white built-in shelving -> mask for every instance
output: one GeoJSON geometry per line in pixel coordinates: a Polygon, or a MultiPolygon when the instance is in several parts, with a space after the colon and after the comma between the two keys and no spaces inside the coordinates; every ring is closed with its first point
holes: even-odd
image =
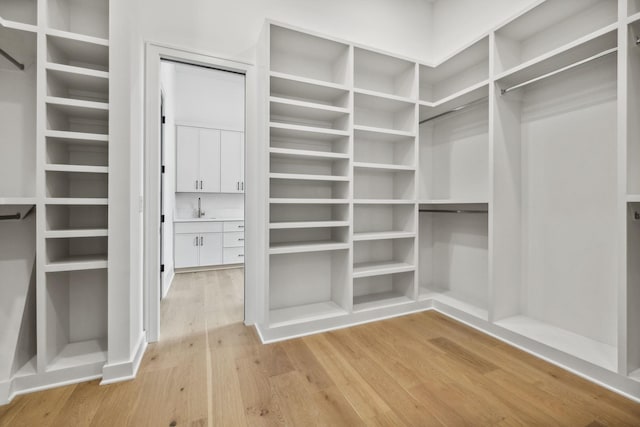
{"type": "MultiPolygon", "coordinates": [[[[8,374],[0,365],[0,403],[12,398],[12,393],[25,392],[24,387],[40,389],[100,376],[107,359],[108,242],[109,232],[108,210],[109,74],[109,1],[45,0],[7,0],[0,3],[0,36],[2,47],[24,67],[20,69],[9,62],[0,62],[0,85],[7,84],[17,94],[10,99],[23,99],[19,116],[3,109],[3,137],[11,137],[11,144],[0,143],[0,202],[25,204],[25,214],[15,229],[33,235],[27,249],[33,253],[26,258],[34,262],[24,288],[18,275],[9,292],[28,292],[23,309],[26,329],[33,335],[25,341],[0,340],[14,347],[0,349],[0,353],[26,359],[13,361],[20,368],[8,374]],[[17,150],[23,151],[17,159],[17,150]]],[[[9,325],[8,329],[21,330],[20,325],[9,325]]],[[[4,241],[4,229],[0,229],[0,241],[4,241]]],[[[0,98],[9,92],[2,87],[0,98]]]]}
{"type": "Polygon", "coordinates": [[[270,183],[267,319],[259,328],[264,339],[274,340],[433,307],[597,380],[634,395],[640,376],[640,318],[635,308],[640,301],[640,272],[635,261],[640,250],[640,125],[633,119],[640,111],[640,2],[636,0],[548,0],[534,3],[522,13],[436,63],[422,63],[371,48],[271,23],[266,26],[268,85],[265,94],[270,183]],[[328,269],[311,283],[300,278],[303,270],[328,269]],[[618,16],[619,5],[628,11],[618,16]],[[627,274],[616,273],[624,265],[627,274]]]}

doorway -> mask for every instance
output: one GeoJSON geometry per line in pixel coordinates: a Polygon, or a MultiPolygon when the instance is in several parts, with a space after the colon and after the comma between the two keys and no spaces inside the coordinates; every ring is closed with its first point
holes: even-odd
{"type": "MultiPolygon", "coordinates": [[[[245,223],[245,194],[248,190],[245,178],[245,142],[253,137],[247,131],[247,81],[250,65],[149,44],[147,54],[145,164],[145,288],[145,327],[148,342],[158,341],[160,334],[161,298],[171,298],[173,286],[192,286],[180,283],[204,283],[211,295],[218,291],[225,295],[232,294],[228,310],[217,310],[227,318],[252,323],[247,317],[246,282],[244,278],[246,232],[245,223]],[[151,117],[151,110],[156,110],[155,121],[151,117]],[[241,315],[229,316],[229,312],[241,315]],[[159,121],[157,111],[161,112],[159,121]]],[[[219,302],[225,299],[214,297],[219,302]]]]}

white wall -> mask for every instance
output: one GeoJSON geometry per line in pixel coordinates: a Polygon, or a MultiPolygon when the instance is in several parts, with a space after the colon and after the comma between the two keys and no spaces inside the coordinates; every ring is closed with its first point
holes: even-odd
{"type": "Polygon", "coordinates": [[[424,0],[236,0],[138,0],[142,13],[138,22],[143,39],[203,50],[225,56],[249,59],[254,58],[254,47],[265,18],[269,18],[409,56],[418,58],[429,59],[429,44],[430,4],[424,0]]]}
{"type": "Polygon", "coordinates": [[[164,112],[166,120],[164,128],[164,163],[167,167],[163,177],[164,181],[164,207],[165,221],[164,226],[163,259],[165,270],[163,278],[163,282],[162,297],[166,296],[174,276],[174,259],[173,255],[174,237],[174,228],[173,224],[174,216],[174,209],[176,201],[175,193],[176,181],[176,162],[175,127],[176,115],[175,108],[177,100],[176,97],[175,78],[175,64],[168,62],[161,62],[161,87],[164,94],[164,112]]]}
{"type": "Polygon", "coordinates": [[[432,18],[430,29],[431,51],[432,58],[437,60],[444,57],[477,38],[505,21],[539,0],[492,0],[488,1],[468,0],[438,0],[433,3],[432,18]]]}

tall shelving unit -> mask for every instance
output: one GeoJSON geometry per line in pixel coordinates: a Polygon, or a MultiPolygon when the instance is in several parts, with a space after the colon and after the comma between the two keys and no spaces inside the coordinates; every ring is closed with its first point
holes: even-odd
{"type": "MultiPolygon", "coordinates": [[[[640,126],[635,118],[640,112],[640,3],[636,0],[548,0],[539,2],[439,62],[428,64],[269,21],[264,40],[270,89],[263,91],[268,115],[283,110],[268,98],[296,87],[298,102],[312,97],[349,115],[350,126],[328,128],[345,134],[307,138],[315,146],[297,154],[317,155],[342,165],[321,171],[310,164],[302,168],[313,183],[302,185],[271,185],[269,212],[271,230],[280,222],[344,227],[345,234],[331,234],[331,258],[269,255],[266,289],[271,316],[257,327],[264,341],[273,341],[434,308],[588,378],[640,398],[640,317],[636,310],[640,297],[640,270],[636,263],[640,248],[640,126]],[[302,66],[323,42],[349,57],[339,62],[333,57],[317,71],[347,67],[347,79],[322,77],[306,74],[302,66]],[[277,49],[285,50],[295,58],[269,65],[277,49]],[[286,293],[291,302],[283,311],[273,306],[274,296],[282,302],[286,293]],[[332,302],[330,310],[305,303],[332,302]],[[309,295],[309,300],[295,301],[298,295],[309,295]],[[327,270],[313,270],[313,262],[327,270]],[[285,86],[283,77],[296,82],[285,86]],[[293,37],[283,43],[282,33],[293,37]]],[[[302,133],[285,142],[280,128],[267,126],[269,155],[289,157],[302,133]]],[[[276,166],[271,156],[266,173],[296,173],[295,166],[276,166]]],[[[294,251],[318,249],[304,243],[314,235],[295,232],[303,241],[294,251]]],[[[269,234],[272,244],[282,237],[269,234]]],[[[302,115],[304,107],[287,115],[302,115]]]]}
{"type": "Polygon", "coordinates": [[[34,309],[37,319],[33,326],[32,356],[22,369],[9,378],[0,378],[0,402],[8,401],[13,395],[32,389],[100,377],[107,358],[107,239],[109,226],[107,211],[109,197],[108,184],[109,86],[109,1],[105,0],[87,2],[75,0],[23,0],[3,2],[0,6],[0,27],[18,29],[32,39],[27,49],[17,49],[33,56],[33,67],[25,67],[25,72],[33,72],[33,117],[23,117],[19,122],[34,133],[28,139],[33,141],[31,166],[19,165],[22,170],[32,173],[34,177],[23,182],[33,182],[33,188],[25,192],[35,207],[34,224],[34,309]]]}

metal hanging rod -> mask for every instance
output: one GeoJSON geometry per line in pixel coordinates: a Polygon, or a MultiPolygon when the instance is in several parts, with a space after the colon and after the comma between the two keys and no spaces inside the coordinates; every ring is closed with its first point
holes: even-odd
{"type": "Polygon", "coordinates": [[[23,220],[29,217],[35,209],[35,205],[33,205],[25,214],[23,217],[19,212],[15,214],[5,215],[0,215],[0,221],[7,220],[23,220]]]}
{"type": "Polygon", "coordinates": [[[422,124],[439,118],[459,111],[480,103],[488,99],[488,96],[485,96],[481,98],[460,106],[454,108],[448,111],[441,113],[437,115],[423,120],[418,123],[422,124]]]}
{"type": "Polygon", "coordinates": [[[512,91],[523,87],[544,79],[585,64],[592,61],[616,52],[617,52],[617,47],[615,47],[599,53],[583,60],[574,63],[559,69],[516,85],[505,89],[501,89],[501,94],[504,95],[512,91]]]}
{"type": "Polygon", "coordinates": [[[484,214],[488,213],[488,210],[466,210],[440,209],[442,210],[434,209],[420,209],[419,212],[422,213],[444,213],[467,214],[484,214]]]}
{"type": "Polygon", "coordinates": [[[19,62],[8,53],[0,47],[0,54],[19,69],[24,71],[25,67],[24,64],[23,64],[19,62]]]}

